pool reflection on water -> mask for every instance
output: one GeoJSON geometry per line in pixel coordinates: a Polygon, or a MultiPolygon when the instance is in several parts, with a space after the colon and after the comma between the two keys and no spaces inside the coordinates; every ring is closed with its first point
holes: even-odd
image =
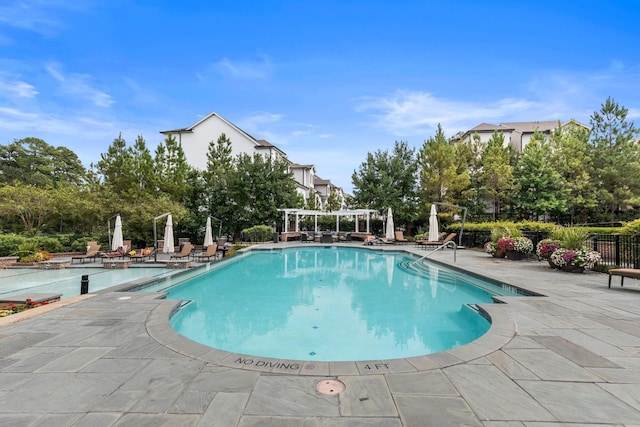
{"type": "MultiPolygon", "coordinates": [[[[471,284],[480,280],[428,262],[419,273],[403,267],[416,257],[399,251],[390,253],[353,248],[315,246],[269,251],[254,251],[241,259],[169,289],[168,298],[192,301],[174,315],[170,322],[176,331],[193,340],[218,349],[256,356],[296,360],[347,361],[402,358],[439,352],[470,342],[485,333],[490,325],[486,319],[466,304],[492,303],[491,293],[471,284]]],[[[487,281],[482,287],[492,288],[487,281]]]]}

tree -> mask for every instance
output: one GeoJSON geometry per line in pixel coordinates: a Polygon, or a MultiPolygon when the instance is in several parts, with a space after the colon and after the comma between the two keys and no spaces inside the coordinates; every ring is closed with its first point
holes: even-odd
{"type": "Polygon", "coordinates": [[[25,231],[30,234],[34,235],[38,230],[42,229],[47,220],[47,218],[55,212],[55,207],[52,187],[45,188],[28,185],[23,184],[17,181],[11,185],[7,184],[0,186],[0,211],[2,216],[12,218],[19,218],[23,225],[25,231]]]}
{"type": "Polygon", "coordinates": [[[106,153],[101,154],[101,159],[97,164],[97,171],[102,177],[104,185],[108,187],[117,194],[130,194],[135,188],[137,184],[136,179],[133,173],[133,158],[132,151],[128,146],[120,133],[113,141],[106,153]]]}
{"type": "Polygon", "coordinates": [[[189,191],[187,184],[187,176],[189,169],[184,152],[180,144],[172,134],[168,134],[165,138],[164,142],[158,145],[155,154],[154,165],[158,182],[158,189],[162,192],[168,194],[174,201],[181,202],[189,191]]]}
{"type": "Polygon", "coordinates": [[[519,211],[531,220],[538,220],[538,216],[548,214],[552,212],[561,213],[567,211],[566,199],[568,192],[566,184],[561,176],[550,162],[551,154],[550,147],[542,133],[535,131],[532,137],[526,146],[515,168],[514,174],[518,190],[514,195],[511,202],[515,211],[519,211]]]}
{"type": "MultiPolygon", "coordinates": [[[[553,169],[561,176],[567,191],[565,198],[568,212],[570,216],[569,220],[571,224],[588,222],[592,210],[597,206],[596,193],[591,174],[593,167],[588,143],[589,137],[589,130],[581,127],[562,127],[558,126],[551,134],[549,138],[549,144],[551,151],[549,161],[553,169]]],[[[553,212],[559,214],[562,212],[553,212]]]]}
{"type": "Polygon", "coordinates": [[[228,224],[233,214],[233,210],[229,207],[227,202],[229,198],[229,177],[233,172],[236,166],[231,155],[232,151],[232,141],[222,132],[217,140],[209,143],[207,155],[207,167],[203,174],[206,186],[205,191],[206,199],[205,203],[208,210],[213,216],[222,220],[224,224],[228,224]]]}
{"type": "Polygon", "coordinates": [[[631,203],[640,196],[640,149],[635,139],[639,133],[633,123],[627,120],[628,110],[609,97],[601,107],[600,112],[594,112],[591,118],[592,131],[591,136],[591,144],[593,148],[594,177],[599,205],[605,207],[610,216],[611,221],[615,219],[615,214],[623,205],[631,203]]]}
{"type": "Polygon", "coordinates": [[[451,204],[458,204],[464,191],[468,189],[470,182],[470,177],[465,163],[461,162],[455,146],[447,139],[439,123],[435,136],[425,141],[418,155],[418,159],[420,178],[420,191],[421,199],[424,203],[422,207],[425,211],[425,217],[427,207],[433,202],[445,202],[451,204]]]}
{"type": "Polygon", "coordinates": [[[0,182],[12,183],[16,181],[41,187],[56,186],[60,183],[71,183],[77,185],[82,184],[86,178],[86,171],[75,153],[65,147],[52,147],[42,139],[31,137],[17,140],[6,146],[0,144],[0,182]]]}
{"type": "Polygon", "coordinates": [[[154,170],[154,163],[150,152],[142,135],[139,135],[137,138],[131,151],[131,165],[136,184],[135,190],[135,196],[139,197],[147,193],[151,194],[155,188],[156,184],[156,180],[154,170]]]}
{"type": "Polygon", "coordinates": [[[229,175],[229,191],[227,198],[226,205],[233,209],[233,215],[228,220],[227,225],[232,227],[234,234],[238,235],[243,229],[258,225],[276,225],[282,216],[278,209],[294,206],[298,199],[295,184],[286,161],[267,158],[260,154],[256,154],[252,157],[246,154],[241,154],[236,159],[236,165],[234,169],[229,175]]]}
{"type": "Polygon", "coordinates": [[[468,212],[471,217],[478,217],[484,213],[486,209],[486,204],[482,196],[481,191],[482,168],[481,157],[482,153],[486,147],[486,144],[482,143],[480,136],[476,133],[469,139],[464,142],[458,142],[456,145],[456,158],[458,161],[458,171],[460,173],[466,170],[469,174],[470,182],[469,187],[461,192],[460,199],[456,204],[468,207],[468,212]]]}
{"type": "Polygon", "coordinates": [[[504,147],[504,135],[500,132],[494,131],[493,134],[481,156],[482,165],[482,172],[480,182],[482,186],[481,194],[489,200],[491,204],[494,220],[496,220],[507,201],[517,189],[513,173],[513,167],[511,163],[512,155],[512,150],[510,146],[504,147]]]}
{"type": "Polygon", "coordinates": [[[342,201],[338,191],[334,189],[332,190],[331,190],[329,195],[327,199],[326,208],[326,210],[331,211],[336,211],[341,209],[342,205],[342,201]]]}
{"type": "Polygon", "coordinates": [[[396,225],[405,226],[415,218],[417,199],[416,187],[417,165],[415,158],[415,150],[409,148],[407,143],[395,141],[393,152],[379,150],[374,153],[367,153],[367,159],[352,175],[352,181],[354,188],[353,199],[349,200],[353,207],[375,209],[382,215],[386,214],[388,207],[392,208],[396,225]]]}

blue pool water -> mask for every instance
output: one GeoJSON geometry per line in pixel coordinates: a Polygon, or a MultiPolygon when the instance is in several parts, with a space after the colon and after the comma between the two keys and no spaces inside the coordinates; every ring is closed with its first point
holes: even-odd
{"type": "Polygon", "coordinates": [[[171,323],[175,330],[193,340],[212,347],[236,353],[283,359],[324,361],[347,361],[402,358],[439,352],[470,342],[485,333],[490,325],[486,319],[466,305],[473,303],[492,303],[491,293],[473,284],[492,290],[491,284],[427,262],[417,271],[407,267],[416,257],[400,252],[386,253],[364,249],[316,246],[269,251],[255,251],[231,263],[168,290],[168,298],[192,301],[172,316],[171,323]]]}
{"type": "Polygon", "coordinates": [[[149,268],[141,267],[122,269],[84,268],[44,269],[0,269],[0,297],[5,298],[12,296],[23,294],[43,293],[48,294],[62,294],[61,298],[65,299],[80,295],[80,283],[83,275],[89,275],[89,292],[95,292],[142,278],[157,279],[171,275],[174,271],[163,268],[149,268]]]}

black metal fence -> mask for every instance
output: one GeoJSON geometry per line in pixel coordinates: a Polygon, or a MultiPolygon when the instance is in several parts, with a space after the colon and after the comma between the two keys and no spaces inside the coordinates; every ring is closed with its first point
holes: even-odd
{"type": "MultiPolygon", "coordinates": [[[[596,234],[591,236],[587,243],[587,247],[600,253],[602,258],[600,263],[604,265],[615,266],[626,268],[640,268],[640,236],[609,234],[596,234]]],[[[488,231],[464,231],[462,238],[462,245],[469,247],[483,247],[485,243],[491,240],[491,233],[488,231]]],[[[547,237],[547,234],[542,232],[523,232],[523,235],[531,239],[535,248],[538,242],[547,237]]]]}

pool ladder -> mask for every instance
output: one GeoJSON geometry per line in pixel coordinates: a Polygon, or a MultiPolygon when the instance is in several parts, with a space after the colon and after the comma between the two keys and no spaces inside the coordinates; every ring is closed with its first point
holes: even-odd
{"type": "Polygon", "coordinates": [[[457,247],[456,243],[452,240],[450,241],[445,243],[437,247],[418,259],[408,264],[408,267],[411,267],[418,262],[423,260],[432,254],[439,250],[443,250],[444,248],[448,246],[452,246],[453,250],[454,258],[454,262],[456,262],[456,253],[457,247]]]}

